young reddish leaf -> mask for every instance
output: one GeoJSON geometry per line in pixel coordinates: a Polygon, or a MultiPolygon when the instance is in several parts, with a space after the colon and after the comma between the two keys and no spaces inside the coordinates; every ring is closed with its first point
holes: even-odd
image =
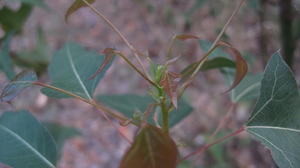
{"type": "Polygon", "coordinates": [[[238,85],[246,75],[248,70],[247,62],[244,59],[241,55],[239,51],[230,44],[222,41],[221,40],[218,44],[218,46],[224,46],[228,48],[232,53],[232,57],[233,55],[236,62],[236,72],[234,81],[230,87],[226,92],[228,92],[230,91],[238,85]]]}
{"type": "Polygon", "coordinates": [[[136,137],[134,142],[127,152],[124,155],[119,168],[176,168],[176,165],[178,153],[177,146],[169,135],[165,134],[162,130],[154,126],[146,125],[140,132],[136,137]]]}
{"type": "MultiPolygon", "coordinates": [[[[66,22],[71,14],[72,14],[82,7],[85,7],[86,5],[84,1],[82,0],[75,0],[73,4],[70,6],[65,14],[65,20],[66,22]]],[[[95,2],[95,0],[86,0],[87,2],[91,4],[95,2]]]]}
{"type": "Polygon", "coordinates": [[[107,65],[111,62],[115,54],[113,53],[114,49],[110,48],[106,48],[103,52],[104,55],[105,53],[105,58],[103,62],[96,72],[89,78],[90,80],[95,78],[98,74],[102,72],[107,65]]]}
{"type": "MultiPolygon", "coordinates": [[[[224,47],[228,48],[235,60],[235,66],[236,70],[235,79],[233,83],[230,87],[226,92],[228,92],[230,91],[237,86],[246,75],[248,70],[248,67],[246,62],[243,58],[240,53],[236,48],[232,47],[232,45],[228,43],[223,41],[219,41],[216,46],[215,49],[218,47],[224,47]]],[[[189,65],[189,66],[184,69],[181,73],[183,81],[189,78],[190,76],[196,69],[201,62],[201,61],[206,60],[202,58],[201,60],[189,65]]],[[[230,67],[233,65],[232,64],[229,60],[225,59],[223,59],[220,63],[218,59],[216,63],[220,64],[220,67],[230,67]],[[226,61],[226,65],[225,62],[223,61],[226,61]]],[[[207,62],[204,62],[201,68],[201,70],[206,70],[207,67],[204,66],[208,66],[208,70],[209,68],[209,66],[205,64],[209,63],[210,65],[209,61],[205,61],[207,62]]],[[[215,65],[211,65],[212,67],[215,65]]]]}
{"type": "Polygon", "coordinates": [[[189,39],[200,39],[200,38],[194,35],[182,34],[180,35],[175,36],[175,39],[182,40],[183,41],[189,39]]]}
{"type": "Polygon", "coordinates": [[[166,72],[163,76],[160,82],[160,84],[163,88],[167,95],[169,96],[174,107],[177,108],[177,89],[179,84],[180,78],[180,74],[173,73],[171,72],[166,72]]]}

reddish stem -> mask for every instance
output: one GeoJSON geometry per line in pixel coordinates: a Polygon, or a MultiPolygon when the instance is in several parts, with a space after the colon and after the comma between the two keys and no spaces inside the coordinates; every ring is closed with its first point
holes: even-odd
{"type": "Polygon", "coordinates": [[[236,131],[228,135],[216,140],[216,141],[213,142],[209,144],[205,145],[201,147],[195,151],[187,155],[177,162],[179,163],[187,159],[192,156],[200,153],[208,149],[212,146],[216,144],[220,143],[229,138],[237,135],[244,131],[245,129],[246,128],[242,127],[240,128],[236,131]]]}

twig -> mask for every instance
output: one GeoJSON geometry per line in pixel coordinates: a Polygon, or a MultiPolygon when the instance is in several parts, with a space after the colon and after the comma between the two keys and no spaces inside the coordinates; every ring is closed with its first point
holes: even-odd
{"type": "Polygon", "coordinates": [[[233,19],[235,15],[236,15],[243,4],[246,0],[241,0],[237,7],[236,7],[234,11],[226,23],[223,27],[221,31],[218,35],[214,42],[213,43],[209,50],[202,58],[199,62],[196,69],[193,72],[191,76],[190,80],[189,80],[183,85],[183,89],[184,91],[187,87],[193,80],[201,68],[204,63],[208,58],[208,57],[213,50],[217,47],[217,45],[225,31],[226,31],[229,25],[233,19]]]}
{"type": "Polygon", "coordinates": [[[106,22],[113,30],[114,31],[116,32],[123,41],[129,48],[132,52],[136,58],[138,62],[141,66],[145,74],[148,76],[147,73],[146,69],[141,60],[138,54],[139,54],[138,50],[132,46],[129,42],[121,32],[109,19],[93,6],[88,2],[86,0],[82,0],[92,11],[106,22]]]}
{"type": "MultiPolygon", "coordinates": [[[[129,119],[110,110],[104,106],[97,103],[93,100],[88,100],[81,97],[77,95],[63,89],[40,82],[32,82],[33,86],[34,85],[40,86],[55,90],[70,96],[82,101],[91,105],[95,107],[95,108],[104,112],[115,118],[116,118],[121,121],[128,121],[129,119]]],[[[132,122],[131,122],[132,124],[137,125],[136,123],[132,122]]]]}
{"type": "Polygon", "coordinates": [[[116,126],[113,122],[106,114],[107,113],[102,112],[104,111],[99,110],[103,116],[112,126],[113,127],[118,131],[119,135],[123,138],[130,144],[132,144],[132,142],[124,133],[119,130],[118,126],[116,126]]]}
{"type": "Polygon", "coordinates": [[[244,131],[245,131],[245,130],[244,126],[240,128],[236,131],[228,135],[216,140],[216,141],[213,142],[209,144],[205,145],[201,147],[195,151],[187,155],[177,162],[179,163],[187,159],[192,156],[200,153],[208,149],[212,146],[216,144],[220,143],[227,139],[237,135],[244,131]]]}
{"type": "Polygon", "coordinates": [[[235,111],[237,104],[233,103],[231,103],[231,104],[228,111],[227,111],[225,115],[219,123],[217,127],[213,133],[208,137],[208,142],[211,141],[212,138],[216,136],[221,129],[228,120],[231,114],[235,111]]]}

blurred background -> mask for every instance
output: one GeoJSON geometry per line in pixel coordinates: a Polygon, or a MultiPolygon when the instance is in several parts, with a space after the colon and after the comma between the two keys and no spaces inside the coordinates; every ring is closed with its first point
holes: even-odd
{"type": "MultiPolygon", "coordinates": [[[[187,65],[199,59],[205,51],[205,45],[213,41],[239,2],[238,0],[132,0],[97,0],[93,5],[104,14],[122,31],[125,36],[136,48],[145,53],[158,63],[165,63],[168,44],[175,34],[192,34],[201,37],[203,44],[199,45],[198,41],[177,42],[174,51],[174,56],[181,56],[179,61],[172,67],[174,71],[180,72],[187,65]]],[[[48,82],[47,67],[54,52],[61,48],[65,42],[74,41],[90,49],[100,52],[107,47],[114,48],[124,52],[131,58],[130,51],[117,35],[99,18],[87,8],[83,8],[72,15],[66,24],[64,14],[73,1],[69,0],[26,0],[18,1],[0,0],[0,32],[1,52],[4,52],[4,38],[11,37],[10,46],[8,52],[15,70],[32,69],[36,71],[42,81],[48,82]]],[[[24,92],[13,101],[11,105],[0,103],[0,113],[7,110],[28,109],[42,121],[60,124],[65,127],[56,128],[65,141],[62,151],[58,168],[113,168],[117,166],[124,152],[128,146],[127,142],[120,137],[117,131],[102,117],[101,113],[84,103],[69,99],[58,100],[49,98],[39,92],[39,88],[33,87],[24,92]]],[[[287,62],[292,68],[299,84],[300,80],[300,0],[248,0],[243,6],[225,33],[223,39],[241,51],[242,55],[247,58],[251,73],[255,74],[263,71],[267,61],[274,52],[280,50],[287,62]]],[[[215,129],[218,124],[226,118],[223,127],[217,136],[225,135],[240,127],[247,120],[256,100],[246,101],[236,104],[232,103],[228,94],[222,94],[227,87],[226,82],[219,70],[212,70],[198,75],[192,86],[184,96],[194,109],[192,113],[172,129],[171,133],[180,148],[181,154],[185,155],[202,145],[215,129]]],[[[244,133],[226,142],[215,146],[207,151],[191,158],[179,166],[179,168],[262,168],[276,167],[272,160],[269,151],[256,141],[250,138],[248,134],[244,133]]],[[[97,89],[97,94],[123,94],[132,93],[145,95],[149,86],[120,59],[116,59],[97,89]]],[[[0,88],[2,89],[10,77],[3,72],[3,66],[0,72],[0,88]]],[[[120,127],[121,131],[131,137],[135,134],[136,127],[120,127]]],[[[6,61],[0,58],[0,66],[6,61]]]]}

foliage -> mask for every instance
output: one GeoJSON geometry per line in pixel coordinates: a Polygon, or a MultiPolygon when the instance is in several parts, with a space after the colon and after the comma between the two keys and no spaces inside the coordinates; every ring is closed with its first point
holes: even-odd
{"type": "MultiPolygon", "coordinates": [[[[248,73],[248,66],[242,54],[229,43],[221,40],[221,38],[230,22],[241,6],[241,2],[227,22],[216,40],[211,44],[193,35],[175,35],[171,42],[166,56],[168,59],[165,64],[157,64],[148,57],[134,48],[114,25],[91,4],[95,0],[75,0],[66,13],[65,19],[82,7],[88,6],[116,32],[133,53],[139,65],[134,64],[126,55],[116,49],[106,48],[102,54],[88,50],[78,44],[71,42],[66,43],[60,50],[55,53],[49,63],[48,72],[51,85],[39,81],[35,72],[25,70],[15,76],[12,64],[9,55],[9,46],[12,35],[7,32],[13,31],[19,33],[32,8],[29,4],[41,5],[43,1],[23,0],[21,8],[15,12],[5,7],[0,11],[17,18],[12,22],[4,16],[0,22],[4,30],[8,33],[3,41],[0,56],[0,67],[12,81],[5,86],[0,96],[1,101],[10,103],[23,89],[34,85],[42,87],[41,91],[47,96],[57,98],[74,98],[89,104],[104,113],[107,119],[111,119],[106,114],[118,120],[124,126],[131,124],[139,128],[133,142],[125,153],[120,163],[120,168],[138,168],[142,167],[149,168],[174,168],[189,157],[208,149],[212,146],[238,134],[246,130],[271,150],[274,159],[278,166],[285,168],[300,167],[299,148],[300,133],[299,116],[299,95],[296,82],[291,71],[282,58],[279,52],[275,53],[271,58],[264,72],[256,74],[248,73]],[[248,101],[259,97],[254,109],[247,123],[236,131],[201,147],[192,153],[180,159],[177,146],[170,134],[170,129],[190,114],[193,110],[189,101],[183,99],[183,94],[197,76],[199,71],[205,72],[212,69],[219,69],[225,79],[224,83],[230,86],[227,92],[230,92],[232,102],[236,104],[242,101],[248,101]],[[113,95],[107,94],[94,97],[95,89],[110,67],[115,57],[122,59],[149,84],[149,95],[143,96],[133,94],[113,95]],[[178,58],[173,58],[172,48],[175,40],[184,40],[194,39],[198,41],[205,54],[197,61],[188,65],[179,73],[173,72],[169,65],[176,63],[178,58]],[[140,58],[145,58],[150,66],[149,71],[143,64],[140,58]]],[[[5,112],[0,118],[0,162],[16,168],[28,167],[33,168],[55,168],[63,142],[69,138],[78,135],[78,130],[48,123],[44,126],[28,112],[24,110],[15,112],[5,112]]],[[[46,51],[47,45],[41,34],[35,50],[26,52],[22,57],[26,58],[33,54],[42,55],[46,51]]],[[[226,165],[220,157],[223,152],[222,148],[215,148],[209,150],[214,154],[221,165],[226,165]]],[[[206,2],[197,1],[197,8],[206,2]]],[[[178,167],[185,167],[189,164],[182,164],[178,167]]]]}
{"type": "Polygon", "coordinates": [[[296,82],[294,78],[291,70],[283,60],[279,53],[275,53],[270,60],[266,68],[262,82],[261,91],[260,96],[247,124],[247,131],[253,135],[258,139],[272,151],[272,155],[279,167],[300,167],[300,162],[299,144],[300,136],[300,126],[299,122],[300,118],[299,111],[300,110],[299,95],[296,82]]]}
{"type": "Polygon", "coordinates": [[[2,115],[0,119],[0,135],[1,139],[0,148],[0,162],[16,168],[21,167],[34,167],[55,168],[57,157],[57,155],[55,143],[52,137],[49,133],[31,114],[26,111],[20,111],[18,112],[7,112],[2,115]]]}

